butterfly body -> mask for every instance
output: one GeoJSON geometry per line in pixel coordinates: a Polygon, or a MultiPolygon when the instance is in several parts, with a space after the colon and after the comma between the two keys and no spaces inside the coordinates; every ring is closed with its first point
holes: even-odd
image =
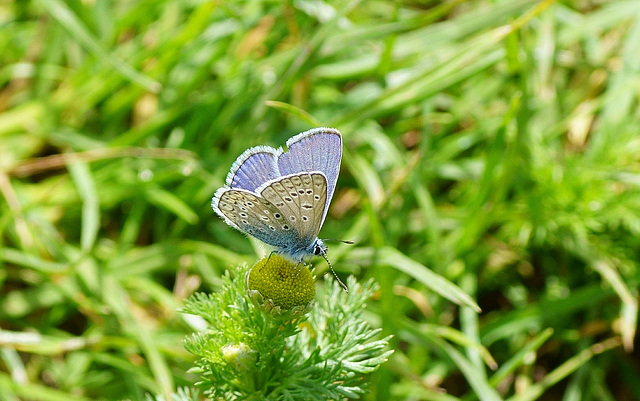
{"type": "Polygon", "coordinates": [[[251,147],[236,159],[226,179],[226,185],[216,191],[212,201],[212,208],[229,225],[274,247],[275,251],[295,261],[301,261],[312,255],[326,255],[327,247],[318,236],[336,185],[342,153],[342,139],[339,131],[329,128],[317,128],[298,134],[287,141],[288,152],[267,146],[251,147]]]}

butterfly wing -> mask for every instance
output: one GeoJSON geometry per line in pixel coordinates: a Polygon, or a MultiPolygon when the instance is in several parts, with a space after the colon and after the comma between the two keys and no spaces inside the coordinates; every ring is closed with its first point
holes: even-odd
{"type": "Polygon", "coordinates": [[[299,241],[299,235],[294,226],[286,221],[282,212],[269,201],[249,191],[242,189],[232,189],[224,187],[217,190],[212,201],[212,208],[226,223],[234,228],[251,235],[265,243],[281,249],[287,248],[291,244],[299,241]]]}
{"type": "Polygon", "coordinates": [[[251,147],[236,159],[226,179],[226,186],[217,190],[212,200],[212,209],[231,226],[277,248],[281,252],[295,259],[313,254],[313,248],[325,217],[337,182],[342,154],[342,139],[339,131],[329,128],[317,128],[294,136],[287,141],[288,153],[266,146],[251,147]]]}
{"type": "Polygon", "coordinates": [[[288,152],[280,154],[277,161],[279,171],[283,175],[305,172],[310,172],[319,171],[325,174],[326,180],[326,191],[327,195],[320,224],[323,222],[328,209],[329,203],[333,195],[336,185],[339,173],[342,154],[342,139],[339,131],[331,128],[316,128],[299,134],[291,138],[287,142],[288,152]]]}
{"type": "Polygon", "coordinates": [[[257,146],[247,150],[240,155],[233,164],[229,173],[226,178],[226,185],[230,188],[243,189],[254,192],[261,185],[280,176],[277,163],[278,156],[283,152],[279,149],[275,149],[268,146],[257,146]]]}
{"type": "Polygon", "coordinates": [[[324,209],[327,199],[327,180],[323,172],[313,172],[311,173],[301,173],[288,175],[267,183],[257,190],[260,196],[278,209],[286,222],[293,227],[299,236],[300,241],[295,246],[305,249],[294,249],[292,253],[305,251],[311,245],[318,235],[323,221],[324,209]]]}

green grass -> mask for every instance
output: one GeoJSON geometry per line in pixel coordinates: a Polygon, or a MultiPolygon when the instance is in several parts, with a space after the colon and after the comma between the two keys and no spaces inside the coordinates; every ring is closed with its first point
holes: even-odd
{"type": "MultiPolygon", "coordinates": [[[[253,145],[279,146],[296,133],[318,125],[336,127],[343,133],[345,145],[341,176],[321,237],[356,240],[356,245],[330,244],[329,257],[341,277],[353,274],[361,283],[373,277],[381,287],[365,312],[366,319],[391,339],[392,357],[369,380],[367,400],[640,400],[638,358],[633,349],[636,334],[640,275],[640,3],[634,0],[588,1],[479,0],[475,1],[139,1],[26,0],[0,3],[0,359],[0,400],[143,400],[146,393],[167,395],[198,380],[182,340],[198,326],[178,310],[193,291],[217,292],[225,270],[256,261],[264,249],[228,226],[210,210],[210,201],[238,154],[253,145]]],[[[332,279],[323,260],[314,261],[319,286],[332,279]]]]}

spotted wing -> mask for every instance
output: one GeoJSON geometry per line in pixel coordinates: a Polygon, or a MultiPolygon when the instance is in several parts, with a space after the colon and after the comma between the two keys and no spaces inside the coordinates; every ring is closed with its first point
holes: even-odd
{"type": "Polygon", "coordinates": [[[325,175],[320,172],[290,174],[267,183],[257,190],[260,196],[278,209],[287,224],[291,225],[300,237],[302,244],[313,240],[317,237],[323,221],[325,204],[327,200],[327,180],[325,175]]]}
{"type": "Polygon", "coordinates": [[[342,138],[340,133],[337,129],[323,127],[306,131],[295,136],[289,139],[286,143],[289,151],[279,155],[277,160],[279,172],[283,175],[305,172],[321,172],[326,176],[327,190],[327,201],[323,208],[323,213],[322,220],[324,220],[337,183],[340,167],[342,155],[342,138]]]}
{"type": "Polygon", "coordinates": [[[213,210],[231,226],[279,249],[287,248],[298,239],[298,234],[290,223],[286,221],[282,212],[269,201],[247,190],[239,189],[220,188],[215,194],[212,203],[213,210]]]}

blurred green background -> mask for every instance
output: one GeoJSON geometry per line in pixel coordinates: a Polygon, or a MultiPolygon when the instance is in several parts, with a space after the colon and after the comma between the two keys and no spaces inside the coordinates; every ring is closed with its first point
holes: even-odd
{"type": "MultiPolygon", "coordinates": [[[[341,176],[321,237],[356,240],[356,245],[330,244],[329,255],[340,277],[375,278],[382,287],[366,312],[371,324],[392,335],[393,357],[371,378],[366,400],[640,400],[640,366],[635,344],[640,263],[640,0],[321,1],[97,0],[0,1],[0,400],[143,400],[145,393],[165,394],[197,380],[181,341],[195,324],[177,311],[185,297],[196,291],[215,292],[224,271],[245,262],[252,264],[265,249],[226,225],[210,210],[210,201],[238,154],[253,145],[282,146],[288,137],[318,125],[336,127],[343,133],[345,145],[341,176]],[[429,272],[445,277],[475,299],[483,312],[453,303],[429,272]]],[[[323,261],[314,260],[320,287],[331,278],[323,261]]]]}

